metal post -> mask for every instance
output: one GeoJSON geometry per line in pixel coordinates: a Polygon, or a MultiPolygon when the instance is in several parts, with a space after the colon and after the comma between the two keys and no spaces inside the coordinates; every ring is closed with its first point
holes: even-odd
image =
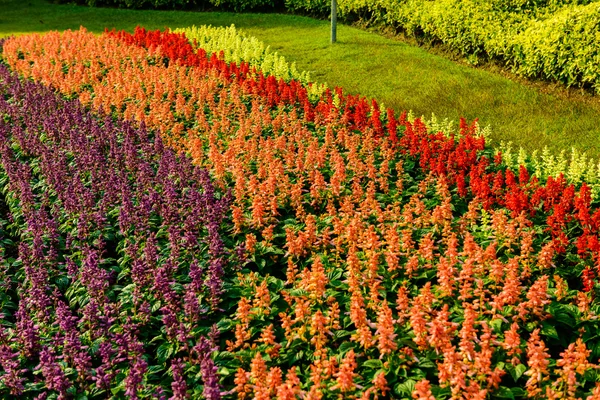
{"type": "Polygon", "coordinates": [[[331,44],[332,44],[336,42],[337,25],[337,0],[331,0],[331,44]]]}

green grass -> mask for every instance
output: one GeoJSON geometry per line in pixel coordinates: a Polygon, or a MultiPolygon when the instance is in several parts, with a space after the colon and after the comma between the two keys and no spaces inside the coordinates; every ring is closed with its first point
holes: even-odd
{"type": "Polygon", "coordinates": [[[57,5],[41,0],[0,0],[0,37],[52,30],[78,29],[81,24],[93,32],[102,32],[104,27],[131,30],[138,24],[152,29],[185,27],[194,24],[229,25],[234,24],[243,31],[260,39],[291,61],[295,61],[300,69],[309,70],[315,80],[342,87],[347,91],[372,97],[397,110],[413,110],[414,114],[429,116],[433,113],[440,119],[447,118],[457,121],[460,116],[470,119],[479,118],[480,126],[491,125],[493,142],[511,141],[530,150],[547,146],[555,153],[574,146],[594,157],[600,157],[600,99],[576,94],[561,89],[544,93],[548,87],[514,81],[492,72],[463,65],[406,43],[352,27],[342,25],[338,27],[338,44],[329,45],[329,22],[289,15],[181,12],[175,11],[141,11],[114,9],[99,9],[70,5],[57,5]]]}

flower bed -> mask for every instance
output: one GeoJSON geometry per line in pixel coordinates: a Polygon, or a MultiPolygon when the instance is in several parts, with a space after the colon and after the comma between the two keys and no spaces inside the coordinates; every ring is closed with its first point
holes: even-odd
{"type": "MultiPolygon", "coordinates": [[[[203,390],[206,398],[432,398],[536,397],[541,398],[599,398],[597,363],[600,353],[597,290],[600,211],[592,204],[591,191],[585,183],[577,188],[560,177],[541,182],[522,167],[517,174],[503,165],[501,157],[488,149],[474,126],[463,122],[456,137],[430,132],[420,120],[410,121],[361,97],[347,96],[339,89],[324,92],[319,99],[311,98],[304,83],[276,78],[195,49],[182,34],[137,30],[134,34],[112,31],[96,37],[84,31],[33,35],[10,39],[4,44],[3,59],[15,72],[53,87],[66,97],[75,97],[93,109],[103,108],[114,118],[124,118],[160,134],[166,144],[209,172],[220,192],[231,194],[227,231],[228,248],[243,248],[247,262],[239,261],[240,271],[226,276],[233,282],[221,296],[226,302],[216,324],[219,335],[212,358],[204,356],[204,362],[215,364],[200,371],[206,386],[197,378],[194,361],[180,348],[173,349],[172,359],[182,360],[172,369],[189,390],[176,393],[194,397],[193,390],[203,390]]],[[[196,247],[181,264],[183,281],[196,275],[184,268],[208,253],[196,247]]],[[[136,388],[141,395],[154,386],[146,370],[136,388]]],[[[182,386],[161,385],[170,397],[182,386]]],[[[198,335],[207,355],[212,347],[198,335]]]]}

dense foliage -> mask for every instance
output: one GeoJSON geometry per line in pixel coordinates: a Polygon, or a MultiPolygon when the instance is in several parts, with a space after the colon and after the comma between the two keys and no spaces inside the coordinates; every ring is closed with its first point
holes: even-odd
{"type": "MultiPolygon", "coordinates": [[[[363,98],[327,90],[318,98],[309,96],[310,84],[266,75],[245,63],[226,63],[219,55],[194,48],[183,34],[138,30],[133,34],[111,31],[97,37],[84,31],[30,35],[9,39],[3,46],[3,60],[24,79],[37,80],[93,109],[104,108],[112,118],[160,132],[155,145],[144,145],[145,128],[123,128],[124,139],[99,143],[84,151],[67,150],[66,161],[75,160],[69,175],[81,177],[85,189],[120,179],[129,182],[137,196],[114,196],[117,210],[104,223],[123,237],[122,261],[132,263],[129,269],[103,264],[117,276],[101,294],[136,316],[135,288],[154,288],[165,270],[172,273],[160,290],[140,292],[143,299],[158,306],[146,332],[160,332],[159,344],[177,346],[164,360],[158,353],[107,358],[131,367],[128,377],[118,375],[108,384],[127,390],[128,397],[148,397],[159,388],[175,397],[238,398],[448,398],[600,398],[598,363],[600,352],[598,290],[600,213],[585,182],[576,187],[561,176],[540,181],[523,165],[516,172],[486,146],[475,125],[462,123],[456,136],[431,131],[419,120],[410,120],[363,98]],[[212,243],[210,225],[198,218],[202,233],[190,249],[180,242],[178,267],[173,267],[173,238],[153,218],[125,230],[120,215],[129,215],[127,199],[155,199],[173,214],[195,211],[194,206],[171,201],[169,183],[193,185],[193,181],[161,174],[163,161],[156,168],[158,198],[146,195],[141,178],[147,167],[130,167],[128,133],[139,140],[140,154],[155,158],[165,154],[185,171],[197,171],[204,195],[212,185],[200,167],[207,169],[219,193],[231,193],[224,244],[239,251],[239,271],[223,275],[232,281],[220,295],[222,312],[194,322],[189,319],[199,313],[187,308],[189,292],[215,299],[207,278],[195,287],[197,274],[211,274],[214,254],[201,246],[212,243]],[[135,256],[147,260],[148,224],[165,249],[153,279],[137,283],[135,256]],[[85,157],[96,148],[123,162],[102,175],[92,175],[94,156],[85,157]],[[187,156],[196,166],[160,147],[161,143],[187,156]],[[211,316],[217,317],[216,331],[210,334],[211,316]],[[134,367],[139,358],[148,363],[147,369],[134,367]],[[192,269],[196,258],[209,267],[192,269]],[[180,344],[191,342],[199,355],[180,344]],[[132,283],[128,292],[118,279],[132,283]],[[193,337],[179,337],[181,329],[193,337]]],[[[28,96],[21,102],[16,89],[5,89],[1,126],[17,139],[4,145],[5,158],[23,160],[38,175],[12,174],[42,193],[58,194],[48,202],[62,215],[71,212],[57,190],[43,190],[59,179],[44,176],[46,162],[61,165],[64,129],[55,134],[28,96]]],[[[10,393],[22,367],[30,374],[52,369],[62,380],[41,380],[35,388],[57,394],[69,384],[89,396],[103,397],[76,379],[91,367],[56,358],[63,342],[47,354],[36,348],[30,361],[18,340],[4,339],[0,393],[10,393]]],[[[48,273],[28,278],[24,252],[3,264],[12,283],[6,308],[9,323],[17,320],[0,338],[29,337],[12,308],[31,285],[57,284],[50,315],[65,312],[59,300],[72,295],[52,280],[61,263],[48,264],[48,273]]],[[[113,321],[114,329],[97,330],[100,341],[110,342],[112,332],[130,332],[126,311],[113,321]]],[[[68,335],[70,327],[42,319],[36,323],[43,334],[68,335]]],[[[220,226],[228,197],[214,196],[210,207],[200,206],[200,213],[218,203],[214,226],[220,226]]],[[[7,196],[10,213],[19,215],[21,197],[32,198],[26,190],[7,196]]],[[[87,253],[72,255],[66,243],[57,256],[81,261],[79,271],[86,270],[87,253]]],[[[72,275],[65,260],[68,280],[86,287],[89,274],[72,275]]],[[[21,83],[6,72],[2,87],[40,87],[21,83]]],[[[86,312],[87,291],[81,302],[72,304],[71,313],[86,312]]],[[[60,122],[81,132],[77,117],[60,122]]],[[[20,241],[35,244],[35,238],[25,229],[20,241]]],[[[110,205],[103,190],[95,195],[101,205],[110,205]]],[[[105,118],[100,130],[116,124],[105,118]]],[[[233,250],[218,255],[221,264],[233,250]]],[[[156,345],[138,338],[141,347],[156,345]]],[[[88,327],[86,318],[77,328],[88,327]]]]}
{"type": "Polygon", "coordinates": [[[425,0],[384,1],[358,0],[340,0],[340,13],[349,17],[353,15],[392,27],[421,39],[426,39],[441,43],[466,56],[475,64],[480,57],[498,61],[517,74],[530,78],[543,79],[560,82],[568,86],[587,87],[596,92],[600,91],[600,70],[596,43],[600,31],[597,22],[600,16],[600,2],[564,2],[445,0],[433,2],[425,0]]]}

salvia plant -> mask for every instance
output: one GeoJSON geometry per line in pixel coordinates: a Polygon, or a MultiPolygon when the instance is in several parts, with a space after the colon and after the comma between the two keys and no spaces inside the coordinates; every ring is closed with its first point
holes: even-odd
{"type": "MultiPolygon", "coordinates": [[[[123,138],[100,149],[123,159],[114,173],[92,175],[93,156],[73,166],[66,181],[47,177],[41,172],[61,170],[62,153],[58,150],[34,163],[39,142],[54,150],[61,132],[82,131],[76,119],[59,119],[65,128],[58,134],[46,134],[45,108],[26,108],[33,101],[15,101],[14,90],[7,90],[4,126],[17,140],[3,140],[9,182],[31,182],[16,188],[7,183],[7,216],[1,230],[8,250],[12,243],[26,243],[2,264],[10,283],[5,292],[9,325],[3,332],[1,390],[8,394],[16,385],[38,385],[36,390],[66,396],[81,387],[79,356],[87,352],[94,364],[109,345],[94,350],[94,342],[83,335],[85,350],[75,353],[69,332],[89,325],[74,320],[90,303],[69,301],[71,293],[56,282],[62,263],[51,261],[36,269],[28,262],[41,240],[43,260],[58,241],[57,258],[66,256],[67,286],[75,275],[86,296],[100,302],[101,295],[133,311],[98,314],[116,318],[105,324],[112,351],[106,359],[128,371],[104,383],[118,397],[305,399],[344,398],[483,399],[487,398],[600,399],[598,361],[600,357],[599,318],[600,212],[585,181],[575,185],[560,175],[541,179],[524,165],[508,169],[504,155],[487,148],[481,129],[462,120],[454,133],[433,132],[422,120],[398,116],[374,102],[333,89],[311,99],[304,84],[267,75],[192,46],[184,34],[137,29],[134,33],[108,32],[98,37],[83,31],[13,37],[4,44],[3,59],[21,77],[41,82],[93,109],[103,108],[103,128],[125,118],[123,138]],[[198,172],[205,194],[210,181],[226,236],[222,234],[218,260],[236,263],[239,269],[218,273],[221,284],[213,291],[211,267],[215,256],[208,223],[195,225],[197,251],[173,244],[169,228],[146,234],[165,220],[178,227],[177,213],[191,209],[181,204],[153,219],[154,206],[146,224],[134,218],[146,193],[143,168],[129,158],[128,132],[159,132],[143,153],[154,158],[169,153],[176,164],[198,172]],[[100,186],[95,198],[103,198],[112,176],[124,176],[135,184],[127,193],[113,196],[120,205],[102,226],[127,232],[111,259],[132,261],[130,269],[114,267],[112,260],[94,263],[92,255],[112,247],[93,236],[96,218],[87,219],[91,239],[79,238],[80,217],[72,217],[63,252],[61,235],[19,229],[34,209],[70,215],[90,200],[64,204],[56,189],[45,191],[50,200],[37,199],[41,186],[73,181],[75,196],[100,186]],[[153,277],[139,278],[136,253],[145,266],[147,248],[161,248],[153,277]],[[163,335],[157,340],[136,325],[147,313],[163,335]],[[25,317],[19,315],[23,289],[37,293],[25,317]],[[191,356],[183,344],[182,331],[190,335],[191,356]],[[118,340],[138,340],[122,351],[118,340]],[[179,346],[163,354],[170,339],[179,346]],[[25,362],[27,351],[35,355],[30,365],[25,362]],[[79,242],[84,251],[68,253],[79,242]],[[44,339],[56,331],[60,340],[44,339]],[[195,317],[197,330],[186,328],[195,317]],[[121,278],[135,286],[119,284],[121,278]]],[[[172,204],[170,187],[183,181],[176,176],[155,187],[159,204],[172,204]]],[[[32,220],[52,233],[44,216],[32,220]]],[[[4,80],[29,88],[14,77],[4,80]]],[[[68,162],[82,151],[65,154],[68,162]]],[[[104,391],[85,395],[107,397],[104,391]]]]}
{"type": "Polygon", "coordinates": [[[102,112],[92,114],[75,101],[64,100],[46,86],[20,80],[4,66],[0,66],[0,179],[3,193],[0,200],[2,237],[0,312],[0,393],[6,398],[135,398],[186,398],[190,393],[218,399],[218,383],[212,355],[216,347],[218,330],[213,325],[227,303],[222,301],[231,261],[238,258],[222,235],[231,196],[215,188],[207,172],[164,146],[162,139],[147,129],[114,119],[102,112]]]}
{"type": "Polygon", "coordinates": [[[232,25],[228,27],[215,27],[203,25],[199,27],[195,26],[176,29],[173,33],[182,33],[198,48],[202,48],[208,53],[218,53],[223,52],[223,56],[226,61],[238,63],[245,62],[267,75],[271,74],[286,80],[296,79],[306,83],[311,82],[310,75],[306,72],[301,72],[297,70],[295,63],[288,63],[284,57],[273,51],[261,41],[254,37],[244,35],[232,25]]]}

